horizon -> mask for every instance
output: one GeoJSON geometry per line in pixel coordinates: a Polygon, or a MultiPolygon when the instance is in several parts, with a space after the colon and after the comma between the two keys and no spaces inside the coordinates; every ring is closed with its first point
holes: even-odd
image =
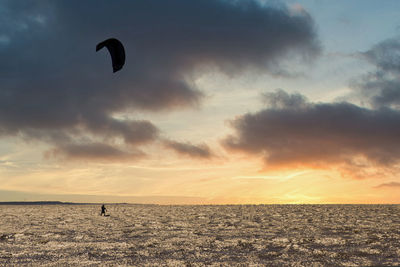
{"type": "Polygon", "coordinates": [[[335,1],[293,0],[206,0],[198,1],[176,0],[142,0],[113,3],[105,0],[87,1],[83,4],[44,0],[22,2],[4,1],[0,3],[2,19],[0,37],[0,201],[50,200],[80,202],[92,199],[99,203],[140,200],[147,204],[266,204],[400,204],[400,39],[400,0],[387,0],[384,5],[374,0],[335,1]]]}
{"type": "Polygon", "coordinates": [[[154,203],[116,202],[74,202],[56,201],[49,200],[51,201],[42,200],[44,201],[0,201],[0,205],[97,205],[129,205],[168,206],[278,206],[282,205],[307,206],[347,206],[358,206],[356,205],[365,206],[399,206],[399,203],[318,203],[314,204],[310,203],[265,203],[253,204],[249,203],[231,204],[232,203],[218,204],[213,203],[205,204],[193,204],[177,203],[173,204],[163,203],[165,204],[154,203]]]}
{"type": "MultiPolygon", "coordinates": [[[[95,205],[106,204],[121,204],[144,205],[202,205],[400,205],[400,203],[392,202],[393,203],[370,202],[366,201],[362,202],[344,203],[340,203],[330,202],[332,203],[294,202],[266,203],[258,202],[257,203],[251,202],[243,202],[239,201],[235,202],[215,202],[215,200],[211,200],[181,196],[156,196],[158,197],[150,196],[130,197],[112,196],[90,195],[81,196],[73,195],[46,195],[23,192],[23,194],[30,196],[24,199],[15,198],[10,200],[3,200],[8,198],[4,196],[5,191],[0,190],[0,204],[8,202],[24,203],[35,202],[59,202],[62,204],[66,203],[77,204],[91,204],[95,205]],[[100,199],[104,200],[106,201],[101,201],[100,199]]],[[[14,195],[22,192],[7,192],[14,195]]]]}

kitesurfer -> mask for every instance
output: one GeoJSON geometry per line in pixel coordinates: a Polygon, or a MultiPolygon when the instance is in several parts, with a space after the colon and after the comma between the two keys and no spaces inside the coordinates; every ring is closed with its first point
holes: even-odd
{"type": "Polygon", "coordinates": [[[102,215],[106,216],[105,212],[108,210],[106,209],[104,203],[101,208],[101,217],[102,215]]]}

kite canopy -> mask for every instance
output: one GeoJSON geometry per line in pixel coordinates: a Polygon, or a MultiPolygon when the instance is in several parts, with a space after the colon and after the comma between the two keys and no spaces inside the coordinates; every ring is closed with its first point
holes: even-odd
{"type": "Polygon", "coordinates": [[[123,46],[121,42],[115,38],[111,38],[99,43],[96,47],[96,52],[106,46],[111,56],[112,60],[113,71],[114,73],[120,70],[123,66],[125,62],[125,51],[123,46]]]}

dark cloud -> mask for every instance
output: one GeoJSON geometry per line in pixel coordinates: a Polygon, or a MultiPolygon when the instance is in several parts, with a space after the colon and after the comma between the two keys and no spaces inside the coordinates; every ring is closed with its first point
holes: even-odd
{"type": "Polygon", "coordinates": [[[374,107],[383,107],[383,106],[395,108],[400,108],[400,37],[386,40],[376,45],[366,52],[360,54],[377,68],[375,70],[367,74],[360,80],[355,83],[356,87],[361,89],[362,94],[368,98],[374,107]]]}
{"type": "Polygon", "coordinates": [[[164,140],[164,144],[167,148],[171,149],[180,154],[196,158],[202,158],[207,159],[213,157],[213,154],[210,149],[206,144],[194,145],[189,143],[185,143],[168,140],[164,140]]]}
{"type": "Polygon", "coordinates": [[[246,114],[230,122],[236,134],[227,137],[223,143],[227,148],[257,155],[262,155],[268,167],[319,166],[342,165],[346,168],[353,167],[362,168],[367,161],[369,166],[391,166],[400,161],[400,143],[398,142],[400,134],[400,111],[392,109],[384,108],[374,110],[360,107],[346,102],[336,103],[308,103],[302,95],[290,95],[281,90],[273,94],[269,94],[271,102],[270,106],[258,112],[246,114]]]}
{"type": "Polygon", "coordinates": [[[92,134],[101,134],[107,137],[113,137],[118,136],[122,138],[126,144],[133,145],[141,144],[145,143],[150,142],[158,138],[159,130],[151,122],[147,121],[119,120],[107,118],[106,120],[104,119],[99,122],[94,119],[86,122],[85,125],[88,131],[92,132],[92,134]]]}
{"type": "Polygon", "coordinates": [[[262,5],[255,0],[230,1],[222,0],[206,0],[198,1],[176,0],[163,1],[159,0],[113,1],[100,0],[78,1],[21,1],[4,0],[0,5],[0,134],[20,134],[46,140],[61,136],[73,139],[89,133],[98,137],[99,143],[110,137],[122,137],[127,144],[135,144],[153,140],[157,135],[157,129],[149,122],[134,122],[127,120],[118,120],[113,117],[115,113],[140,109],[153,111],[197,105],[204,95],[194,86],[193,75],[197,67],[207,65],[217,67],[221,72],[236,73],[248,68],[253,68],[273,72],[280,59],[294,52],[305,58],[315,55],[319,50],[312,18],[304,11],[294,14],[285,7],[262,5]],[[105,49],[95,53],[95,44],[112,36],[123,41],[127,56],[125,67],[116,74],[112,73],[110,56],[105,49]]]}
{"type": "Polygon", "coordinates": [[[127,152],[119,149],[110,145],[101,143],[88,143],[86,144],[72,144],[64,145],[46,152],[44,156],[51,158],[58,158],[80,160],[91,160],[112,161],[131,160],[135,160],[142,157],[146,155],[138,150],[134,150],[127,152]]]}
{"type": "Polygon", "coordinates": [[[302,108],[306,108],[308,105],[306,97],[298,93],[294,94],[289,94],[283,90],[279,89],[274,92],[268,92],[263,94],[264,102],[270,107],[276,109],[294,108],[295,109],[302,108]]]}
{"type": "Polygon", "coordinates": [[[394,38],[386,40],[374,46],[368,51],[363,53],[364,56],[382,70],[386,72],[400,72],[400,37],[394,38]]]}

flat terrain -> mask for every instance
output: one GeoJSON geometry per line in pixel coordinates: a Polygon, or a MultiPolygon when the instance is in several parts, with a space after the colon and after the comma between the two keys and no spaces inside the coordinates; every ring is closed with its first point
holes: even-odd
{"type": "Polygon", "coordinates": [[[320,205],[194,206],[113,205],[106,206],[111,217],[99,217],[100,205],[41,205],[37,206],[0,206],[0,265],[90,265],[117,265],[152,266],[157,265],[180,266],[202,266],[206,265],[241,266],[313,266],[400,265],[400,207],[396,205],[320,205]]]}

